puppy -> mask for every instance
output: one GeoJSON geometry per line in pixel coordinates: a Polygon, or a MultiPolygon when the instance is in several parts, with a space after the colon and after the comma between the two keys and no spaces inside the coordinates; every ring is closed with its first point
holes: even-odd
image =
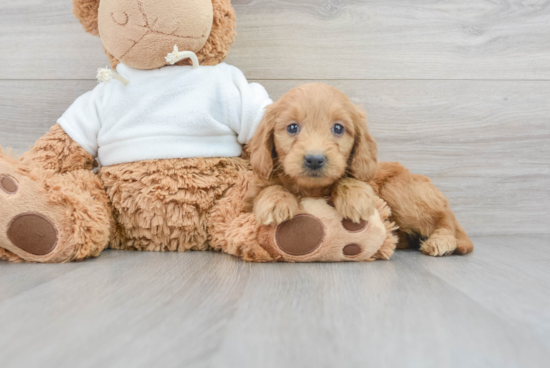
{"type": "Polygon", "coordinates": [[[377,147],[367,128],[364,111],[359,107],[353,105],[346,95],[335,88],[321,83],[314,83],[300,86],[292,90],[275,103],[268,107],[264,118],[248,147],[251,164],[255,174],[254,183],[247,196],[247,209],[254,212],[259,223],[266,225],[275,225],[292,218],[298,210],[300,197],[324,197],[330,200],[340,215],[357,223],[370,217],[374,211],[376,194],[367,183],[373,178],[377,169],[377,147]]]}
{"type": "Polygon", "coordinates": [[[251,165],[254,172],[254,184],[249,191],[245,202],[249,210],[254,212],[259,223],[269,225],[278,224],[293,217],[297,211],[300,197],[329,197],[340,215],[355,222],[367,219],[373,212],[375,194],[386,201],[392,210],[392,219],[399,227],[398,235],[400,240],[397,248],[408,248],[408,239],[422,239],[420,250],[427,255],[442,256],[455,253],[466,254],[473,251],[474,246],[452,211],[448,200],[432,183],[428,177],[414,174],[397,162],[377,162],[377,147],[367,128],[364,110],[356,106],[340,91],[327,85],[315,83],[303,85],[292,90],[275,103],[267,108],[266,114],[248,147],[251,165]]]}

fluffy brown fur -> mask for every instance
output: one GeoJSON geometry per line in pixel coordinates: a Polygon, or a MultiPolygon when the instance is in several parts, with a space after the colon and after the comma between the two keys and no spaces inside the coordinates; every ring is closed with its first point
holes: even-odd
{"type": "MultiPolygon", "coordinates": [[[[230,0],[212,0],[214,13],[214,20],[211,32],[206,44],[200,51],[196,53],[201,65],[216,65],[225,59],[234,40],[236,35],[236,16],[230,0]]],[[[98,12],[100,0],[73,0],[73,13],[82,25],[85,31],[95,36],[99,36],[98,25],[98,12]]],[[[118,60],[105,49],[105,52],[113,69],[121,62],[118,60]]],[[[177,65],[190,65],[191,61],[188,58],[177,63],[177,65]]]]}
{"type": "Polygon", "coordinates": [[[253,210],[259,222],[265,225],[278,224],[293,217],[298,208],[298,198],[303,197],[331,197],[336,209],[339,214],[356,222],[371,216],[375,207],[375,195],[372,189],[365,183],[372,179],[376,171],[376,143],[369,133],[365,121],[365,113],[351,102],[343,93],[332,87],[319,83],[313,83],[300,86],[292,90],[267,109],[266,114],[256,134],[249,145],[252,166],[256,175],[255,185],[251,190],[247,201],[249,210],[253,210]],[[326,157],[326,164],[317,170],[309,169],[304,160],[311,154],[326,157]],[[299,125],[299,133],[289,133],[287,129],[291,125],[299,125]],[[343,134],[336,134],[334,129],[336,123],[344,128],[343,134]]]}
{"type": "Polygon", "coordinates": [[[253,214],[243,213],[243,199],[247,192],[252,181],[252,171],[248,171],[240,178],[238,183],[227,191],[224,196],[214,207],[209,215],[208,224],[211,236],[211,245],[212,249],[217,250],[240,257],[246,261],[261,262],[271,262],[275,260],[258,242],[258,227],[255,218],[253,214]]]}
{"type": "Polygon", "coordinates": [[[83,27],[86,32],[94,36],[99,36],[98,23],[98,12],[100,0],[73,0],[73,15],[79,20],[83,27]]]}
{"type": "Polygon", "coordinates": [[[243,177],[249,172],[249,163],[239,158],[192,158],[188,159],[153,160],[116,165],[101,168],[99,173],[112,204],[115,218],[118,224],[115,235],[111,242],[111,248],[118,249],[156,251],[170,251],[203,250],[209,249],[209,214],[218,200],[236,183],[243,181],[243,177]]]}
{"type": "Polygon", "coordinates": [[[445,196],[435,187],[427,177],[412,174],[399,163],[376,163],[376,143],[367,130],[364,112],[353,106],[346,96],[332,87],[321,84],[307,84],[294,89],[268,108],[264,119],[249,146],[250,160],[255,173],[255,184],[249,192],[247,199],[247,209],[254,212],[261,223],[278,223],[294,216],[298,196],[317,197],[332,196],[337,211],[343,216],[357,221],[368,208],[373,208],[372,202],[376,194],[386,201],[392,210],[392,218],[400,228],[400,239],[405,239],[405,234],[416,235],[427,238],[420,248],[425,254],[436,256],[448,255],[453,253],[466,254],[473,250],[473,244],[456,219],[445,196]],[[308,151],[323,152],[327,158],[327,163],[320,177],[311,178],[303,168],[304,156],[308,151]],[[346,135],[336,138],[329,130],[335,122],[342,122],[346,130],[346,135]],[[296,121],[301,128],[298,135],[289,135],[285,128],[296,121]]]}
{"type": "Polygon", "coordinates": [[[91,170],[98,166],[93,157],[84,149],[70,138],[64,131],[58,123],[51,128],[49,132],[36,142],[34,146],[21,157],[22,162],[26,162],[30,164],[37,165],[44,169],[49,169],[61,174],[67,172],[80,169],[91,170]]]}

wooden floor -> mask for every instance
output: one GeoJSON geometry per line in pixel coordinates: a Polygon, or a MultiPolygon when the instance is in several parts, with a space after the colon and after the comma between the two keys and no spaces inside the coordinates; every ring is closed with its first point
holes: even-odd
{"type": "MultiPolygon", "coordinates": [[[[107,251],[97,259],[78,264],[38,265],[0,263],[0,367],[339,367],[547,367],[550,361],[550,0],[232,0],[237,13],[238,36],[226,62],[239,67],[250,80],[263,84],[274,100],[298,84],[317,80],[336,86],[366,108],[370,130],[378,140],[380,160],[401,162],[415,172],[429,176],[448,198],[459,220],[474,239],[476,251],[467,257],[430,258],[413,251],[398,252],[391,261],[362,264],[248,264],[226,255],[210,253],[158,254],[107,251]]],[[[70,0],[0,0],[0,147],[14,147],[20,154],[45,133],[78,96],[94,88],[96,69],[108,65],[99,38],[86,35],[72,15],[70,0]]]]}
{"type": "Polygon", "coordinates": [[[550,237],[533,236],[529,237],[475,237],[476,253],[463,257],[431,258],[414,251],[399,251],[392,261],[355,264],[249,264],[227,255],[200,252],[180,254],[166,254],[108,251],[97,259],[81,263],[60,265],[2,264],[0,268],[0,314],[3,318],[0,334],[0,367],[234,367],[238,368],[301,367],[548,367],[550,349],[550,237]]]}

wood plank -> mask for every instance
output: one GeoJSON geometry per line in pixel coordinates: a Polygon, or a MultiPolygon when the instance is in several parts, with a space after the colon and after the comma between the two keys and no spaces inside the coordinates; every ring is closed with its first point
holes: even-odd
{"type": "Polygon", "coordinates": [[[25,152],[39,138],[44,135],[64,112],[79,96],[95,87],[97,82],[86,80],[84,81],[0,81],[0,145],[4,147],[10,146],[20,153],[25,152]]]}
{"type": "Polygon", "coordinates": [[[0,269],[0,303],[8,299],[56,279],[66,274],[71,272],[80,267],[79,263],[62,264],[57,267],[52,267],[49,265],[36,265],[32,272],[28,272],[28,268],[19,266],[21,264],[2,262],[0,269]]]}
{"type": "MultiPolygon", "coordinates": [[[[69,367],[150,366],[177,356],[180,367],[189,366],[186,362],[199,361],[217,350],[218,341],[225,337],[223,330],[234,311],[238,300],[248,280],[249,269],[246,264],[233,257],[212,253],[155,253],[118,251],[107,252],[97,259],[82,263],[80,267],[64,276],[52,280],[40,287],[29,290],[0,303],[0,309],[10,315],[11,323],[0,331],[0,343],[9,345],[9,349],[2,348],[0,355],[0,367],[20,366],[69,367]],[[141,352],[138,359],[129,352],[134,349],[141,352]]],[[[31,264],[18,266],[39,274],[44,271],[31,264]]],[[[49,265],[54,269],[60,265],[49,265]]]]}
{"type": "MultiPolygon", "coordinates": [[[[440,259],[429,259],[416,252],[398,252],[390,263],[375,263],[367,266],[355,264],[311,265],[296,267],[281,265],[281,270],[265,267],[252,270],[259,272],[252,276],[239,307],[226,333],[233,337],[226,341],[216,360],[216,365],[281,367],[290,366],[334,367],[339,366],[361,367],[365,365],[375,367],[428,367],[537,366],[543,366],[542,357],[548,354],[548,349],[534,337],[535,331],[518,323],[510,330],[505,316],[475,302],[465,294],[454,289],[424,266],[422,261],[436,263],[440,259]],[[532,341],[537,347],[530,352],[523,350],[526,341],[532,341]],[[507,352],[499,350],[510,343],[516,346],[507,352]]],[[[489,257],[483,261],[498,269],[495,274],[487,269],[482,276],[495,277],[501,287],[515,279],[513,275],[519,264],[512,268],[501,267],[489,257]]],[[[490,290],[494,283],[480,283],[480,275],[469,277],[466,289],[478,294],[490,290]]],[[[476,253],[469,257],[444,259],[454,269],[463,269],[478,258],[476,253]]],[[[548,336],[547,313],[539,312],[534,318],[541,323],[544,337],[548,336]]],[[[514,302],[516,308],[526,307],[532,299],[514,302]]],[[[489,253],[500,251],[497,244],[493,243],[489,253]]],[[[540,299],[550,302],[547,285],[546,292],[540,299]]],[[[517,287],[529,285],[522,278],[517,287]]],[[[478,243],[485,243],[480,239],[473,239],[478,243]]]]}
{"type": "MultiPolygon", "coordinates": [[[[390,262],[323,264],[248,264],[229,256],[205,252],[179,253],[104,252],[99,258],[82,263],[74,270],[0,302],[0,313],[5,316],[0,334],[0,365],[4,368],[27,366],[56,367],[151,367],[305,367],[463,367],[545,367],[550,356],[550,316],[544,306],[550,304],[550,273],[541,271],[533,273],[527,270],[539,266],[535,257],[522,256],[517,262],[503,263],[499,257],[512,259],[518,254],[516,246],[525,241],[537,252],[546,250],[550,237],[474,238],[480,251],[464,257],[431,258],[414,251],[399,251],[390,262]]],[[[36,279],[48,275],[60,265],[16,265],[36,279]]]]}
{"type": "MultiPolygon", "coordinates": [[[[234,0],[238,21],[238,37],[227,61],[241,68],[248,77],[254,79],[515,79],[550,80],[550,8],[548,0],[533,1],[513,0],[500,1],[482,0],[415,1],[399,0],[316,0],[299,1],[277,0],[234,0]]],[[[10,0],[0,3],[0,79],[93,79],[97,68],[106,64],[100,40],[85,33],[71,13],[71,4],[65,0],[29,0],[21,1],[10,0]]]]}
{"type": "Polygon", "coordinates": [[[470,258],[468,262],[462,264],[456,263],[451,259],[435,259],[427,257],[419,257],[419,265],[424,270],[442,279],[457,291],[466,294],[487,309],[498,313],[500,317],[517,326],[528,326],[541,342],[550,348],[550,308],[550,285],[547,281],[550,277],[550,254],[548,250],[550,246],[550,237],[542,237],[535,241],[529,236],[511,237],[490,237],[478,238],[475,256],[470,258]],[[482,280],[483,287],[471,287],[482,280]]]}
{"type": "MultiPolygon", "coordinates": [[[[550,220],[550,147],[547,143],[550,136],[550,82],[464,81],[331,81],[330,83],[347,93],[354,102],[365,106],[369,114],[368,123],[378,142],[381,161],[400,161],[414,172],[430,176],[438,187],[448,196],[459,219],[470,233],[478,235],[548,233],[550,220]]],[[[94,81],[0,81],[0,146],[14,146],[21,154],[37,139],[44,134],[76,97],[95,86],[94,81]]],[[[258,81],[264,84],[272,96],[277,98],[302,81],[258,81]]]]}

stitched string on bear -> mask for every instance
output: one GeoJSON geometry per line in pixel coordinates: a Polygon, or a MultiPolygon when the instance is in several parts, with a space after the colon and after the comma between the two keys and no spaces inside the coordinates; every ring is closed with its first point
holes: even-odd
{"type": "Polygon", "coordinates": [[[99,83],[109,83],[114,79],[115,79],[121,82],[126,85],[128,85],[129,81],[116,72],[106,67],[107,68],[99,68],[97,72],[97,76],[96,77],[99,83]]]}
{"type": "Polygon", "coordinates": [[[180,52],[177,45],[175,45],[173,51],[174,52],[169,53],[165,58],[166,62],[170,63],[172,65],[184,59],[189,58],[192,60],[193,66],[194,69],[198,69],[200,65],[197,57],[195,53],[191,51],[182,51],[180,52]]]}

